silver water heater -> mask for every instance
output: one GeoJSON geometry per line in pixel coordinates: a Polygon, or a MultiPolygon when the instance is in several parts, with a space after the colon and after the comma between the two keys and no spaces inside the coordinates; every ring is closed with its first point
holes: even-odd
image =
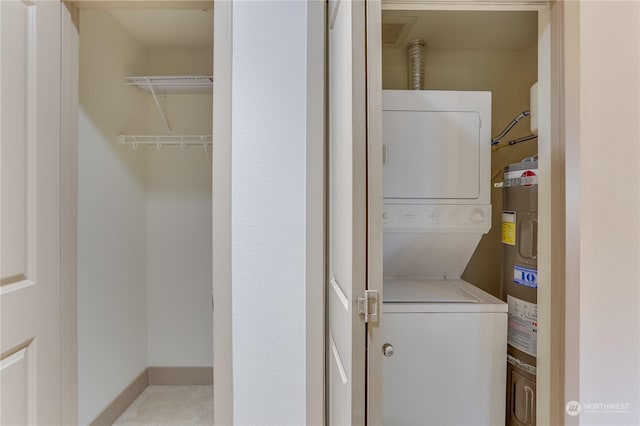
{"type": "Polygon", "coordinates": [[[533,157],[506,167],[504,171],[503,192],[503,205],[501,237],[503,249],[501,291],[501,296],[508,304],[507,395],[506,426],[532,426],[536,424],[536,376],[537,354],[537,246],[538,212],[537,158],[533,157]]]}

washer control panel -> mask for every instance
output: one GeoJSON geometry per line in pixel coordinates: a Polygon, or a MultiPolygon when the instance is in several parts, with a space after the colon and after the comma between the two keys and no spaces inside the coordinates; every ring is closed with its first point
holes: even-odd
{"type": "Polygon", "coordinates": [[[384,231],[389,232],[444,232],[448,233],[455,232],[467,233],[476,232],[487,233],[491,227],[491,205],[431,205],[397,204],[384,204],[383,209],[383,215],[384,231]]]}

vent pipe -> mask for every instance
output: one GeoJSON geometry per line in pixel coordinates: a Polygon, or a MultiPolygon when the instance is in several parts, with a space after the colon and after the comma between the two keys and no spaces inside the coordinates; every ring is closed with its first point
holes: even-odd
{"type": "Polygon", "coordinates": [[[426,44],[423,39],[415,39],[408,43],[409,76],[409,88],[412,90],[420,90],[423,88],[424,80],[424,48],[426,44]]]}

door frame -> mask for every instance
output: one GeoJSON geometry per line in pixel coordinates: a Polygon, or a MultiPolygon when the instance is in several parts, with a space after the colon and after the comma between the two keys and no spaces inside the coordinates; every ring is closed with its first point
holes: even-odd
{"type": "Polygon", "coordinates": [[[212,164],[212,226],[213,258],[212,291],[214,303],[213,318],[214,397],[214,425],[233,424],[233,376],[232,327],[231,250],[232,246],[231,225],[231,142],[232,116],[232,32],[233,24],[232,17],[233,2],[214,2],[214,67],[213,72],[215,89],[213,93],[213,125],[212,164]]]}
{"type": "Polygon", "coordinates": [[[382,424],[383,417],[383,378],[382,371],[384,359],[382,349],[384,343],[382,328],[384,324],[383,304],[383,174],[382,141],[382,0],[368,0],[365,5],[366,53],[366,77],[367,87],[366,91],[367,153],[367,271],[366,286],[367,290],[379,291],[379,310],[378,323],[367,323],[366,400],[366,414],[367,424],[375,425],[382,424]]]}
{"type": "Polygon", "coordinates": [[[540,424],[562,424],[564,417],[564,388],[565,354],[564,347],[565,323],[564,319],[565,305],[564,289],[565,271],[565,238],[564,184],[565,176],[564,140],[561,133],[564,120],[562,92],[564,81],[562,49],[564,35],[563,20],[563,2],[552,2],[544,0],[507,0],[498,2],[487,0],[387,0],[383,1],[381,10],[523,11],[534,11],[538,13],[538,73],[540,104],[549,108],[540,108],[538,145],[540,178],[539,185],[539,218],[538,243],[539,247],[538,272],[539,281],[543,284],[538,290],[538,330],[537,419],[540,424]]]}
{"type": "MultiPolygon", "coordinates": [[[[79,45],[78,22],[79,9],[140,8],[202,8],[211,6],[212,1],[116,1],[77,0],[63,2],[62,13],[62,123],[62,154],[60,159],[64,175],[62,179],[62,296],[63,392],[63,424],[78,424],[77,361],[77,125],[79,106],[78,90],[79,80],[79,45]]],[[[212,158],[215,165],[212,174],[215,202],[212,209],[213,232],[216,236],[213,240],[213,294],[216,301],[214,313],[214,375],[216,385],[214,395],[215,414],[214,423],[222,425],[232,424],[233,416],[231,329],[231,237],[230,233],[231,179],[232,33],[233,2],[214,2],[214,76],[218,89],[214,91],[214,139],[218,142],[212,146],[212,158]]],[[[306,249],[306,348],[307,424],[314,425],[324,424],[324,162],[317,160],[324,152],[324,84],[316,84],[308,88],[307,136],[307,228],[306,249]]],[[[324,29],[325,11],[323,2],[309,2],[307,20],[308,38],[307,81],[323,81],[324,65],[324,29]]]]}
{"type": "Polygon", "coordinates": [[[64,1],[61,5],[61,65],[62,69],[61,94],[61,267],[61,311],[62,389],[61,393],[62,413],[62,424],[78,424],[78,357],[77,334],[77,180],[79,91],[79,40],[78,25],[79,11],[74,5],[64,1]]]}
{"type": "Polygon", "coordinates": [[[306,289],[306,425],[325,425],[325,276],[326,190],[325,186],[326,166],[325,101],[326,97],[325,78],[326,50],[325,41],[326,12],[324,1],[309,1],[307,5],[307,82],[311,81],[317,84],[307,84],[306,192],[306,253],[305,257],[306,289]]]}
{"type": "MultiPolygon", "coordinates": [[[[325,238],[325,140],[324,117],[325,9],[324,2],[307,2],[307,80],[316,84],[307,85],[306,196],[306,244],[305,265],[306,283],[306,425],[325,425],[324,338],[325,316],[324,310],[325,296],[324,288],[325,258],[324,248],[325,238]]],[[[215,84],[219,89],[214,90],[214,121],[212,155],[214,163],[212,176],[214,200],[212,212],[214,240],[213,296],[215,301],[214,321],[214,425],[233,425],[233,373],[231,291],[231,166],[232,88],[233,2],[214,2],[214,70],[215,84]]]]}
{"type": "MultiPolygon", "coordinates": [[[[77,366],[76,235],[77,141],[76,128],[78,105],[78,60],[77,7],[109,7],[108,2],[85,1],[65,2],[63,9],[63,67],[62,96],[63,131],[61,163],[64,171],[62,186],[62,242],[63,384],[63,420],[68,424],[77,424],[77,366]]],[[[546,188],[544,196],[548,203],[546,214],[550,224],[540,242],[541,247],[549,247],[549,258],[542,263],[541,282],[564,283],[565,259],[564,172],[563,105],[564,71],[561,64],[564,33],[562,2],[555,2],[550,6],[544,1],[507,1],[499,4],[489,1],[453,1],[449,2],[422,0],[420,4],[457,10],[536,10],[550,19],[552,33],[548,35],[549,83],[553,90],[545,96],[551,109],[549,130],[550,138],[545,156],[551,171],[546,180],[541,176],[540,188],[546,188]],[[551,188],[551,180],[563,184],[551,188]],[[555,262],[549,267],[551,257],[555,262]]],[[[307,424],[324,424],[324,404],[324,350],[318,350],[324,347],[324,285],[324,256],[318,254],[319,247],[324,245],[324,230],[319,228],[318,220],[324,222],[324,209],[309,209],[308,224],[315,224],[308,232],[313,236],[307,243],[307,319],[313,320],[307,322],[307,424]]],[[[223,88],[214,99],[214,136],[218,142],[214,147],[220,162],[219,180],[214,181],[214,190],[222,192],[213,210],[214,226],[220,232],[229,222],[230,192],[230,158],[231,90],[232,2],[215,2],[215,58],[229,60],[215,68],[217,85],[223,88]]],[[[539,345],[549,356],[549,361],[539,366],[540,375],[538,417],[542,422],[560,424],[557,420],[564,419],[564,287],[560,285],[551,290],[547,289],[540,295],[551,301],[550,309],[540,310],[541,323],[549,325],[552,320],[563,326],[553,329],[543,325],[539,330],[539,345]]],[[[232,389],[232,360],[231,345],[224,344],[231,336],[231,324],[221,320],[231,312],[223,312],[230,304],[218,303],[214,319],[214,355],[216,370],[229,372],[223,376],[216,375],[216,424],[228,424],[233,412],[232,389]]],[[[317,51],[319,40],[324,43],[324,9],[322,28],[318,28],[318,2],[309,2],[307,46],[310,52],[317,51]]],[[[324,164],[307,155],[309,194],[324,194],[324,164]]],[[[230,295],[231,288],[229,263],[219,260],[223,268],[214,272],[214,292],[223,300],[230,295]]],[[[318,130],[318,120],[308,122],[307,153],[318,152],[320,140],[324,144],[323,124],[318,130]]],[[[325,68],[311,65],[324,61],[324,55],[308,55],[308,81],[317,81],[317,71],[325,68]]],[[[214,243],[214,253],[230,256],[230,236],[221,235],[221,240],[214,243]]],[[[382,7],[418,7],[416,2],[385,2],[382,7]]],[[[308,116],[318,106],[317,97],[309,97],[308,116]]],[[[167,7],[172,2],[144,2],[145,7],[155,5],[167,7]]],[[[307,206],[318,206],[318,198],[308,197],[307,206]]],[[[202,2],[191,2],[197,8],[202,2]]],[[[179,2],[182,8],[188,2],[179,2]]]]}

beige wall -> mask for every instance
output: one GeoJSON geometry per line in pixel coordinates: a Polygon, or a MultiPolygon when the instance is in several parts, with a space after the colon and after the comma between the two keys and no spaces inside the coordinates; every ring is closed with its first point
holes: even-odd
{"type": "Polygon", "coordinates": [[[182,47],[178,48],[147,48],[147,70],[154,75],[212,75],[213,61],[213,52],[212,47],[182,47]]]}
{"type": "MultiPolygon", "coordinates": [[[[425,49],[425,90],[479,90],[492,92],[492,135],[498,134],[519,113],[529,109],[529,92],[531,85],[537,81],[537,47],[535,44],[526,50],[517,52],[503,51],[465,51],[433,50],[425,49]]],[[[465,271],[463,278],[494,295],[499,296],[501,259],[500,226],[500,214],[502,210],[502,194],[500,189],[492,189],[491,201],[493,210],[491,231],[483,237],[475,253],[465,271]]],[[[383,48],[383,89],[408,89],[407,66],[407,56],[405,48],[383,48]]],[[[537,153],[537,141],[532,141],[497,151],[492,154],[492,175],[505,166],[537,153]]],[[[529,134],[529,119],[526,118],[510,132],[503,142],[529,134]]],[[[494,181],[501,181],[501,173],[494,181]]]]}

